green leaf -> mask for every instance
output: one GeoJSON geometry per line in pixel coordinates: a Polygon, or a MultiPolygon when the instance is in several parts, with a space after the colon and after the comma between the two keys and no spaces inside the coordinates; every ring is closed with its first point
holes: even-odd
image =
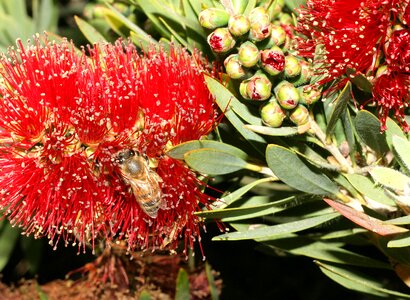
{"type": "Polygon", "coordinates": [[[212,300],[219,300],[219,295],[218,290],[216,287],[215,281],[212,272],[211,268],[208,262],[206,262],[205,265],[205,270],[209,286],[210,293],[211,297],[212,300]]]}
{"type": "Polygon", "coordinates": [[[307,124],[297,127],[287,127],[273,128],[265,126],[255,125],[246,125],[244,126],[245,128],[257,133],[264,135],[273,136],[291,136],[295,135],[302,134],[308,130],[310,127],[308,122],[307,124]]]}
{"type": "Polygon", "coordinates": [[[395,206],[395,202],[393,201],[385,194],[384,189],[376,185],[372,180],[365,176],[357,174],[343,174],[354,187],[356,189],[363,195],[373,200],[381,203],[387,205],[395,206]]]}
{"type": "MultiPolygon", "coordinates": [[[[221,209],[213,209],[213,210],[196,213],[196,215],[203,217],[215,219],[220,219],[224,222],[230,222],[247,219],[259,217],[271,214],[282,211],[286,208],[282,207],[277,207],[283,205],[282,203],[273,202],[259,205],[242,207],[238,207],[221,209]]],[[[292,196],[291,198],[287,198],[287,200],[295,200],[292,196]]]]}
{"type": "Polygon", "coordinates": [[[193,141],[189,141],[178,145],[171,148],[171,149],[167,150],[166,154],[172,158],[181,160],[184,159],[184,155],[188,152],[192,150],[207,148],[211,149],[220,150],[227,153],[235,156],[245,160],[248,159],[248,155],[240,149],[225,143],[216,141],[208,140],[195,140],[193,141]]]}
{"type": "Polygon", "coordinates": [[[395,158],[399,161],[401,166],[403,167],[407,174],[410,174],[410,143],[406,138],[400,137],[396,135],[392,137],[392,143],[395,154],[395,158]]]}
{"type": "Polygon", "coordinates": [[[313,194],[324,195],[330,194],[337,195],[339,192],[337,185],[334,183],[325,175],[319,170],[304,162],[292,151],[281,146],[271,144],[267,147],[266,154],[267,163],[275,175],[285,183],[292,187],[301,191],[313,194]]]}
{"type": "Polygon", "coordinates": [[[266,241],[273,237],[280,235],[296,232],[308,229],[317,226],[333,219],[337,218],[340,215],[337,213],[331,213],[314,217],[286,223],[270,226],[264,226],[260,228],[252,229],[247,231],[239,232],[227,233],[214,237],[213,240],[221,240],[223,241],[228,240],[241,240],[256,239],[266,241]]]}
{"type": "MultiPolygon", "coordinates": [[[[137,39],[142,41],[145,45],[146,43],[151,44],[158,45],[158,42],[149,35],[142,29],[127,18],[123,15],[117,10],[114,7],[107,3],[104,4],[110,8],[110,12],[120,21],[133,32],[134,32],[137,39]]],[[[140,46],[140,43],[136,43],[137,46],[140,46]]]]}
{"type": "Polygon", "coordinates": [[[337,121],[339,121],[344,113],[345,113],[347,106],[347,105],[352,98],[351,93],[351,84],[352,83],[348,82],[340,93],[336,100],[332,103],[332,109],[331,114],[326,130],[326,135],[328,136],[332,134],[336,125],[337,121]]]}
{"type": "Polygon", "coordinates": [[[316,264],[318,264],[322,272],[330,278],[345,287],[359,292],[378,296],[382,297],[386,297],[387,295],[391,295],[405,298],[410,299],[410,294],[405,294],[387,289],[384,288],[382,281],[371,277],[358,271],[330,264],[325,264],[321,262],[317,261],[316,264]]]}
{"type": "Polygon", "coordinates": [[[378,119],[374,115],[367,111],[359,111],[354,121],[355,127],[358,134],[363,142],[372,149],[380,156],[381,156],[389,150],[386,140],[386,137],[384,133],[381,133],[381,125],[378,119]]]}
{"type": "Polygon", "coordinates": [[[84,20],[77,16],[73,16],[76,23],[80,30],[90,43],[93,44],[101,42],[107,42],[107,41],[103,36],[103,35],[98,32],[94,27],[84,20]]]}
{"type": "Polygon", "coordinates": [[[40,285],[36,282],[35,287],[36,287],[37,295],[38,296],[40,300],[48,300],[48,298],[45,292],[42,290],[40,285]]]}
{"type": "MultiPolygon", "coordinates": [[[[257,180],[254,181],[248,184],[225,196],[218,201],[218,208],[221,208],[233,203],[239,199],[244,195],[250,190],[261,183],[268,182],[275,180],[275,179],[271,177],[269,178],[264,178],[257,180]]],[[[214,207],[215,207],[213,203],[212,205],[214,207]]]]}
{"type": "Polygon", "coordinates": [[[187,273],[184,269],[180,268],[177,276],[176,287],[175,300],[189,300],[190,298],[189,282],[189,278],[187,273]]]}
{"type": "Polygon", "coordinates": [[[9,261],[10,258],[20,235],[20,231],[16,228],[11,227],[11,226],[7,221],[3,220],[2,223],[0,234],[0,271],[2,271],[9,261]]]}
{"type": "Polygon", "coordinates": [[[219,175],[231,173],[242,169],[247,167],[248,163],[242,159],[236,156],[226,152],[220,150],[214,149],[202,148],[204,149],[199,149],[188,152],[184,155],[184,159],[189,166],[195,170],[201,173],[209,175],[219,175]]]}
{"type": "Polygon", "coordinates": [[[58,16],[57,6],[55,6],[52,0],[41,0],[40,5],[36,11],[33,4],[33,19],[35,23],[36,32],[42,32],[46,30],[51,31],[49,30],[55,31],[57,26],[58,16]]]}
{"type": "Polygon", "coordinates": [[[396,218],[384,221],[385,223],[397,225],[409,225],[410,223],[410,216],[405,216],[397,218],[396,218]]]}
{"type": "Polygon", "coordinates": [[[243,15],[248,16],[252,9],[256,7],[257,1],[255,0],[249,0],[247,5],[243,13],[243,15]]]}
{"type": "Polygon", "coordinates": [[[367,257],[341,248],[338,244],[327,242],[317,241],[301,236],[294,235],[290,237],[282,238],[263,243],[265,244],[279,248],[295,255],[301,255],[319,260],[341,264],[366,267],[371,268],[375,268],[390,269],[390,265],[384,262],[367,257]]]}
{"type": "Polygon", "coordinates": [[[402,193],[410,188],[410,178],[402,173],[393,169],[385,167],[377,166],[372,168],[369,172],[375,182],[385,187],[393,190],[402,193]]]}
{"type": "Polygon", "coordinates": [[[406,135],[403,132],[399,125],[397,125],[397,123],[390,118],[387,118],[386,123],[386,132],[385,130],[386,137],[386,141],[390,149],[393,149],[393,136],[397,136],[406,139],[406,135]]]}
{"type": "Polygon", "coordinates": [[[387,247],[392,248],[406,247],[410,246],[410,232],[406,232],[395,237],[391,240],[388,242],[387,247]]]}
{"type": "Polygon", "coordinates": [[[296,9],[300,7],[301,6],[306,4],[306,0],[284,0],[285,4],[292,12],[293,13],[297,15],[298,13],[296,9]]]}

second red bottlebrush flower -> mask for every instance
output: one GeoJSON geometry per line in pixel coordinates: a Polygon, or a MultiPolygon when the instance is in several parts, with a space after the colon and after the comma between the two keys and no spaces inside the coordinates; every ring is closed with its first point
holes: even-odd
{"type": "Polygon", "coordinates": [[[373,101],[379,108],[379,114],[383,130],[387,116],[391,112],[406,131],[409,128],[404,120],[404,108],[408,106],[409,92],[407,81],[409,70],[409,39],[407,27],[408,19],[407,15],[410,8],[410,1],[361,0],[350,1],[342,0],[330,0],[324,1],[308,0],[305,7],[300,9],[300,13],[296,30],[301,34],[297,47],[300,55],[311,58],[315,58],[315,73],[322,76],[318,83],[324,85],[330,83],[334,84],[326,91],[336,91],[342,88],[350,78],[346,73],[363,74],[375,85],[372,91],[373,101]],[[376,78],[380,67],[387,68],[383,78],[376,78]],[[395,91],[398,87],[399,92],[394,92],[387,96],[387,90],[395,91]],[[387,76],[392,80],[386,80],[387,76]]]}
{"type": "Polygon", "coordinates": [[[183,236],[186,246],[192,247],[199,234],[200,219],[193,214],[212,199],[201,191],[205,186],[183,162],[166,156],[167,149],[182,142],[198,139],[210,132],[216,124],[217,112],[213,99],[205,84],[203,75],[207,70],[197,55],[190,55],[181,49],[173,48],[169,52],[153,49],[141,56],[132,44],[120,42],[98,46],[78,54],[73,45],[65,41],[59,45],[38,37],[33,44],[26,47],[19,41],[17,50],[12,49],[0,59],[0,71],[3,79],[0,83],[0,137],[1,141],[0,170],[0,206],[13,224],[21,226],[26,234],[47,235],[52,241],[78,242],[82,246],[99,238],[127,240],[129,248],[176,248],[178,237],[183,236]]]}

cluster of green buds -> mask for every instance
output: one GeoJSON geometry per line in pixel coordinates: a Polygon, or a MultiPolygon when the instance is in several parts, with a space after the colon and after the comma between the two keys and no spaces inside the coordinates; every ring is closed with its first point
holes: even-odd
{"type": "Polygon", "coordinates": [[[291,48],[293,33],[292,29],[293,21],[292,17],[284,11],[284,0],[262,0],[257,2],[258,6],[251,9],[247,8],[249,1],[239,0],[232,0],[230,8],[223,6],[206,8],[199,15],[199,21],[202,26],[210,31],[207,40],[210,47],[224,62],[225,71],[230,78],[239,83],[239,93],[245,101],[268,101],[261,103],[261,117],[264,124],[273,127],[279,127],[286,117],[298,126],[308,122],[309,111],[307,107],[317,101],[321,96],[321,91],[309,84],[312,76],[312,68],[309,62],[292,54],[291,48]]]}

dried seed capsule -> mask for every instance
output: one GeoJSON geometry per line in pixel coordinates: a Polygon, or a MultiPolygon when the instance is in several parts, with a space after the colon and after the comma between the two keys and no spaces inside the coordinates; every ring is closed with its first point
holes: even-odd
{"type": "Polygon", "coordinates": [[[295,125],[300,126],[306,124],[309,120],[309,112],[307,108],[303,105],[298,105],[297,107],[292,110],[289,114],[289,118],[295,125]]]}
{"type": "Polygon", "coordinates": [[[293,84],[287,81],[282,81],[275,87],[274,92],[279,104],[280,104],[282,108],[287,109],[287,110],[295,108],[298,104],[300,99],[299,91],[293,85],[293,84]]]}
{"type": "Polygon", "coordinates": [[[217,53],[224,53],[230,50],[234,47],[235,43],[234,39],[227,28],[217,28],[209,35],[207,39],[208,43],[213,51],[217,53]]]}
{"type": "Polygon", "coordinates": [[[237,79],[239,79],[245,76],[245,72],[239,60],[238,55],[239,54],[232,54],[226,58],[224,62],[225,69],[230,78],[237,79]]]}
{"type": "Polygon", "coordinates": [[[276,128],[281,126],[286,116],[286,115],[274,97],[272,97],[267,104],[263,105],[261,109],[261,119],[263,123],[264,124],[270,127],[272,127],[276,128]]]}
{"type": "Polygon", "coordinates": [[[200,25],[203,27],[210,29],[214,29],[220,27],[226,26],[228,23],[230,16],[228,12],[223,9],[219,8],[209,8],[200,12],[199,17],[198,15],[200,25]]]}
{"type": "Polygon", "coordinates": [[[262,101],[268,99],[271,95],[272,84],[265,74],[260,71],[258,71],[250,78],[241,82],[239,90],[242,97],[246,99],[253,100],[262,101]]]}
{"type": "Polygon", "coordinates": [[[241,36],[247,33],[250,29],[250,22],[248,18],[246,16],[242,15],[236,15],[234,16],[233,16],[229,19],[228,28],[232,35],[237,36],[241,36]]]}
{"type": "Polygon", "coordinates": [[[288,55],[285,57],[284,76],[288,78],[298,76],[301,72],[301,65],[296,57],[292,55],[288,55]]]}
{"type": "Polygon", "coordinates": [[[306,86],[301,86],[297,88],[300,96],[300,102],[301,104],[310,105],[318,101],[321,97],[321,93],[320,89],[313,85],[304,85],[306,86]]]}
{"type": "Polygon", "coordinates": [[[260,54],[259,50],[256,45],[251,42],[247,41],[241,45],[238,51],[238,56],[239,60],[243,66],[247,67],[251,67],[257,64],[260,58],[260,54]]]}
{"type": "Polygon", "coordinates": [[[280,73],[284,70],[285,62],[285,56],[280,48],[276,46],[274,46],[270,49],[269,49],[261,51],[261,64],[263,69],[270,75],[274,76],[279,74],[280,73]]]}

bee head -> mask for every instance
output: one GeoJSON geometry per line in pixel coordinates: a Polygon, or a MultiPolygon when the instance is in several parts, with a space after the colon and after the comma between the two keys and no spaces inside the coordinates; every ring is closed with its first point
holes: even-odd
{"type": "Polygon", "coordinates": [[[136,155],[135,151],[134,151],[130,149],[127,149],[122,151],[117,155],[116,160],[116,162],[121,165],[125,163],[128,160],[132,158],[136,155]]]}

